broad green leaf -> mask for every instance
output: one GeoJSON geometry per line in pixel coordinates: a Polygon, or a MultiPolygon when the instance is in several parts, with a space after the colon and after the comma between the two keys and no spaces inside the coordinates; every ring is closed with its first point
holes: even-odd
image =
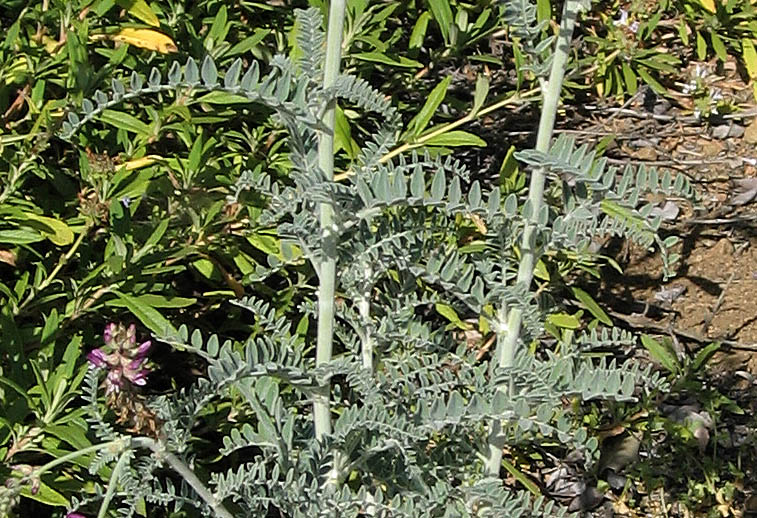
{"type": "Polygon", "coordinates": [[[465,330],[469,329],[471,325],[467,323],[462,321],[453,308],[449,305],[441,303],[436,303],[435,306],[436,311],[445,318],[452,324],[457,328],[465,330]]]}
{"type": "Polygon", "coordinates": [[[442,80],[439,84],[434,87],[420,111],[416,115],[408,124],[408,136],[411,140],[421,134],[425,129],[439,106],[445,98],[447,89],[451,81],[451,75],[442,80]]]}
{"type": "Polygon", "coordinates": [[[642,345],[647,349],[653,359],[662,365],[665,369],[671,373],[677,373],[679,369],[679,363],[674,353],[667,347],[663,344],[657,341],[648,335],[644,334],[641,337],[642,345]]]}
{"type": "Polygon", "coordinates": [[[21,495],[27,498],[29,498],[50,506],[54,506],[63,507],[68,505],[68,499],[66,498],[57,491],[51,488],[47,483],[40,481],[38,492],[32,493],[31,486],[27,484],[22,486],[21,495]]]}
{"type": "Polygon", "coordinates": [[[142,121],[131,115],[126,113],[113,110],[104,110],[100,116],[100,120],[117,128],[121,129],[144,136],[148,136],[150,133],[150,127],[142,121]]]}
{"type": "Polygon", "coordinates": [[[705,40],[701,33],[702,32],[697,31],[696,38],[696,46],[697,56],[700,61],[705,61],[707,54],[707,45],[705,40]]]}
{"type": "Polygon", "coordinates": [[[37,232],[26,229],[15,229],[13,230],[0,230],[0,243],[15,244],[27,244],[41,241],[45,238],[37,232]]]}
{"type": "Polygon", "coordinates": [[[639,67],[637,71],[638,75],[659,95],[665,95],[667,91],[664,86],[660,83],[649,73],[647,69],[643,67],[639,67]]]}
{"type": "Polygon", "coordinates": [[[41,228],[35,224],[33,227],[40,231],[46,237],[55,244],[59,246],[65,246],[71,244],[74,239],[74,233],[67,224],[59,220],[52,218],[38,215],[33,213],[24,213],[24,216],[30,220],[41,224],[41,228]]]}
{"type": "Polygon", "coordinates": [[[595,318],[604,324],[609,326],[613,326],[613,322],[610,318],[594,300],[587,292],[577,287],[572,287],[571,289],[574,295],[595,318]]]}
{"type": "Polygon", "coordinates": [[[486,147],[487,145],[486,141],[471,133],[460,130],[453,130],[436,136],[426,141],[424,145],[431,146],[454,147],[459,146],[471,146],[486,147]]]}
{"type": "Polygon", "coordinates": [[[163,337],[177,335],[177,331],[167,319],[158,311],[153,307],[146,304],[138,298],[112,290],[112,291],[118,298],[140,322],[157,335],[163,337]]]}
{"type": "Polygon", "coordinates": [[[130,14],[138,19],[151,26],[155,27],[159,27],[160,23],[157,17],[145,0],[116,0],[116,3],[130,14]]]}
{"type": "Polygon", "coordinates": [[[575,315],[570,315],[566,313],[556,313],[550,314],[547,318],[547,322],[550,323],[559,328],[570,329],[577,329],[581,326],[580,321],[575,315]]]}

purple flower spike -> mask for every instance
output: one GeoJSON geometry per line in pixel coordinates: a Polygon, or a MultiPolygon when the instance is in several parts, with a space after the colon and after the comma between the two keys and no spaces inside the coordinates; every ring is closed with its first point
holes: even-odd
{"type": "Polygon", "coordinates": [[[67,514],[65,518],[86,518],[86,516],[82,514],[74,512],[71,512],[67,514]]]}
{"type": "Polygon", "coordinates": [[[109,344],[112,340],[115,333],[117,329],[115,323],[109,323],[106,327],[104,331],[104,340],[106,344],[109,344]]]}
{"type": "Polygon", "coordinates": [[[147,384],[147,377],[151,371],[144,366],[148,360],[147,355],[152,346],[151,341],[147,340],[137,346],[136,326],[133,324],[127,327],[122,324],[109,323],[104,330],[104,337],[106,344],[102,347],[91,351],[88,355],[89,362],[98,367],[104,367],[107,371],[107,376],[105,382],[106,394],[117,394],[124,390],[128,391],[130,386],[126,381],[132,384],[142,386],[147,384]]]}
{"type": "Polygon", "coordinates": [[[94,366],[98,367],[102,367],[106,365],[107,361],[106,356],[102,349],[94,349],[88,353],[87,358],[94,366]]]}
{"type": "Polygon", "coordinates": [[[140,345],[137,350],[136,353],[135,358],[140,359],[145,358],[147,354],[147,353],[151,347],[151,341],[148,340],[140,345]]]}

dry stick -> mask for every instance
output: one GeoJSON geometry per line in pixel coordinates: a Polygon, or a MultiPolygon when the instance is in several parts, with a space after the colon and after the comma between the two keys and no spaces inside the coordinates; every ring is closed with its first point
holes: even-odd
{"type": "Polygon", "coordinates": [[[659,324],[655,322],[647,317],[640,318],[610,310],[605,311],[610,315],[624,322],[634,329],[645,331],[654,331],[663,334],[672,334],[678,337],[687,339],[700,344],[709,344],[714,342],[718,342],[734,350],[753,351],[757,351],[757,343],[753,344],[747,344],[724,337],[715,337],[711,338],[692,332],[679,329],[672,326],[659,324]]]}
{"type": "Polygon", "coordinates": [[[706,334],[709,327],[713,318],[720,308],[724,300],[727,291],[735,277],[736,272],[734,270],[730,276],[725,286],[722,290],[718,298],[709,315],[705,319],[702,325],[702,333],[706,334]]]}

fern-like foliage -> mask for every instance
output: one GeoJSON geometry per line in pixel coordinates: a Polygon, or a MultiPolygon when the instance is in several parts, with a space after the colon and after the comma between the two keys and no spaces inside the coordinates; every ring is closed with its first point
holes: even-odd
{"type": "MultiPolygon", "coordinates": [[[[165,83],[157,70],[146,81],[134,74],[127,86],[115,81],[110,94],[99,92],[83,102],[81,115],[69,113],[62,135],[72,140],[75,132],[117,103],[154,93],[190,95],[219,90],[269,107],[289,133],[292,169],[288,183],[281,183],[260,168],[241,174],[228,199],[242,202],[242,192],[253,190],[267,201],[258,225],[276,225],[283,242],[281,256],[270,256],[268,267],[259,266],[255,277],[262,280],[293,263],[309,260],[316,269],[324,253],[317,205],[328,201],[334,208],[341,300],[337,316],[338,354],[331,363],[315,368],[310,338],[267,301],[250,297],[235,302],[255,324],[248,340],[224,339],[181,327],[176,334],[157,337],[172,347],[199,355],[207,365],[204,375],[194,385],[152,399],[151,405],[161,422],[161,443],[190,463],[197,445],[193,437],[220,405],[234,405],[236,415],[216,422],[218,463],[203,470],[216,502],[222,502],[241,516],[375,516],[400,517],[561,516],[565,512],[485,476],[480,453],[487,448],[487,421],[500,420],[507,444],[525,446],[551,439],[565,449],[582,449],[590,461],[598,446],[562,402],[564,398],[630,400],[663,381],[632,364],[593,360],[582,354],[587,348],[630,343],[633,337],[618,330],[593,330],[573,341],[563,338],[555,349],[537,346],[538,354],[523,346],[511,368],[501,370],[453,331],[437,310],[441,305],[462,316],[452,325],[465,328],[464,317],[496,326],[495,308],[520,308],[524,314],[523,341],[538,345],[547,315],[537,294],[515,282],[517,244],[533,208],[514,194],[503,197],[499,188],[487,189],[456,160],[419,153],[385,162],[380,158],[393,146],[399,117],[384,96],[360,79],[343,75],[329,90],[322,89],[320,16],[314,10],[298,12],[300,59],[274,58],[265,77],[254,62],[244,71],[239,59],[220,78],[212,59],[172,66],[165,83]],[[333,97],[377,115],[377,128],[352,166],[353,174],[346,183],[330,182],[318,167],[316,148],[322,110],[333,97]],[[332,434],[323,442],[314,441],[309,407],[314,389],[331,380],[335,413],[332,434]],[[343,483],[337,487],[323,483],[335,464],[334,450],[341,452],[343,483]],[[369,342],[375,367],[367,369],[359,356],[369,342]]],[[[564,211],[545,208],[538,214],[540,251],[568,248],[584,252],[593,237],[609,232],[660,246],[664,253],[673,243],[656,236],[660,223],[647,206],[638,207],[642,194],[654,189],[692,197],[685,179],[642,169],[620,171],[563,137],[546,153],[523,151],[516,156],[528,165],[547,169],[563,189],[564,211]]],[[[125,516],[131,516],[140,500],[162,505],[195,505],[206,516],[213,512],[184,481],[163,474],[159,460],[140,455],[131,460],[117,493],[125,516]]],[[[550,38],[528,47],[543,32],[530,2],[509,2],[508,19],[530,54],[541,60],[550,38]]],[[[103,441],[120,436],[98,409],[96,370],[86,380],[92,428],[103,441]]],[[[92,461],[95,471],[116,459],[107,453],[92,461]]],[[[306,300],[299,311],[311,317],[315,306],[306,300]]],[[[533,66],[539,75],[548,58],[533,66]]]]}

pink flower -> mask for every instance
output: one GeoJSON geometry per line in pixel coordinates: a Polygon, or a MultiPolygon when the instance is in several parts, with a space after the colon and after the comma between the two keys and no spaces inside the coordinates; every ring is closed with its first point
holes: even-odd
{"type": "Polygon", "coordinates": [[[67,514],[65,518],[86,518],[85,515],[79,513],[71,512],[67,514]]]}
{"type": "Polygon", "coordinates": [[[145,385],[150,371],[145,365],[147,361],[147,355],[151,347],[151,341],[146,341],[137,346],[136,329],[134,323],[127,328],[121,324],[109,323],[104,330],[103,337],[105,342],[104,346],[93,350],[86,356],[93,366],[106,369],[108,372],[105,380],[106,394],[118,393],[125,387],[125,379],[132,384],[141,386],[145,385]]]}

